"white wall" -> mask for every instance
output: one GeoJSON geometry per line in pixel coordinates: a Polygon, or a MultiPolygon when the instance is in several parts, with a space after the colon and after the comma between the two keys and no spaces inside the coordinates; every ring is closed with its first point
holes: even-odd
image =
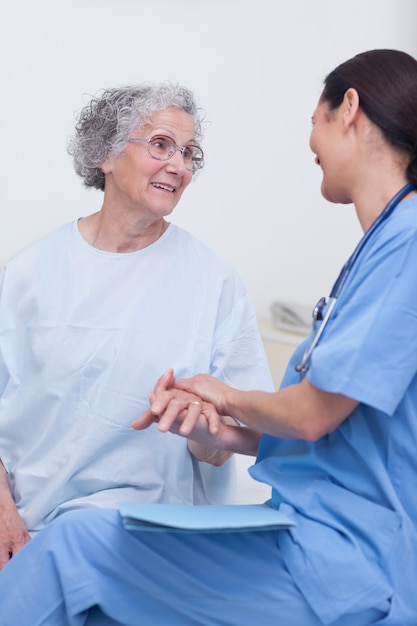
{"type": "Polygon", "coordinates": [[[4,260],[28,242],[64,222],[99,209],[102,194],[84,190],[66,153],[66,140],[73,128],[74,114],[94,92],[104,87],[144,81],[175,80],[194,90],[211,123],[205,135],[206,169],[186,192],[172,219],[210,244],[235,265],[250,290],[259,318],[268,316],[270,303],[278,297],[311,304],[328,292],[339,268],[360,236],[352,207],[331,206],[319,197],[321,175],[308,148],[310,119],[326,73],[355,53],[375,47],[396,47],[417,56],[417,3],[413,0],[350,0],[348,4],[332,0],[59,0],[1,0],[0,9],[0,177],[0,260],[4,260]]]}

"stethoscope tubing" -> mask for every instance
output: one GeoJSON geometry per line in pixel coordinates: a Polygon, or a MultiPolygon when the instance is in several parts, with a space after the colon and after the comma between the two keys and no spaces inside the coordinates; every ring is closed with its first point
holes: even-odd
{"type": "Polygon", "coordinates": [[[413,183],[407,183],[392,198],[372,225],[364,235],[343,267],[338,277],[331,290],[324,318],[317,330],[310,345],[305,351],[301,361],[295,368],[297,372],[306,373],[309,369],[311,357],[323,333],[329,319],[336,305],[337,301],[349,275],[360,254],[369,240],[375,232],[390,216],[398,205],[411,191],[415,190],[417,186],[413,183]]]}
{"type": "Polygon", "coordinates": [[[326,310],[325,316],[323,320],[315,334],[311,343],[304,353],[302,360],[300,364],[295,367],[296,371],[303,373],[307,372],[312,354],[315,348],[318,343],[325,328],[328,320],[337,302],[337,298],[333,296],[329,298],[329,301],[326,310]]]}

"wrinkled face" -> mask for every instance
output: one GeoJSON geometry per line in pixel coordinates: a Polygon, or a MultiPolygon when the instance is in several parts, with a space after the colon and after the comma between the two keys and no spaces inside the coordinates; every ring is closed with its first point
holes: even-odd
{"type": "MultiPolygon", "coordinates": [[[[109,156],[101,166],[105,176],[105,199],[118,208],[136,212],[142,216],[156,219],[170,214],[178,203],[184,190],[192,180],[192,172],[185,168],[183,155],[177,150],[168,161],[160,161],[149,155],[146,143],[128,143],[124,151],[119,154],[109,156]]],[[[170,107],[154,114],[151,122],[138,128],[132,134],[132,138],[150,138],[157,135],[163,135],[172,138],[177,145],[182,146],[195,144],[194,123],[192,117],[181,109],[170,107]]]]}
{"type": "Polygon", "coordinates": [[[315,161],[321,168],[323,173],[321,192],[324,197],[331,202],[342,203],[347,203],[351,202],[347,184],[350,159],[349,147],[346,134],[343,128],[342,107],[330,112],[327,102],[319,101],[312,117],[313,126],[310,137],[310,148],[316,156],[315,161]]]}

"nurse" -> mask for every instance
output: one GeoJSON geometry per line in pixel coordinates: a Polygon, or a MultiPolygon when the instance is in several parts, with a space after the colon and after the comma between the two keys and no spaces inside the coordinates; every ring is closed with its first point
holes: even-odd
{"type": "Polygon", "coordinates": [[[311,337],[294,352],[279,392],[240,391],[206,374],[176,381],[171,370],[161,377],[151,397],[151,406],[132,426],[141,431],[157,420],[159,431],[178,433],[208,447],[259,454],[251,476],[272,486],[272,506],[293,517],[297,526],[291,529],[274,532],[186,535],[125,532],[116,511],[67,512],[48,526],[13,559],[0,574],[0,621],[1,625],[86,624],[135,626],[139,624],[261,626],[362,626],[371,624],[411,626],[416,624],[417,536],[417,458],[417,291],[415,275],[417,264],[417,61],[400,50],[375,50],[357,55],[328,74],[313,119],[310,146],[323,173],[322,194],[333,203],[353,203],[365,238],[333,290],[334,299],[320,307],[311,337]],[[189,410],[181,395],[184,390],[199,395],[201,411],[189,410]],[[240,429],[222,423],[225,414],[246,425],[240,429]]]}

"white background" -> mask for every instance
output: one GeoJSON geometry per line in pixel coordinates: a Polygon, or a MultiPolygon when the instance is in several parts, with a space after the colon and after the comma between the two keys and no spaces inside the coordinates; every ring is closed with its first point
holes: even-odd
{"type": "Polygon", "coordinates": [[[272,300],[287,299],[309,305],[328,292],[340,267],[360,236],[353,208],[330,205],[320,197],[321,174],[308,147],[310,120],[326,74],[339,63],[361,51],[377,47],[397,47],[417,56],[417,1],[408,0],[270,0],[1,0],[0,5],[0,174],[0,261],[59,224],[99,209],[102,193],[85,190],[74,172],[65,145],[74,125],[74,115],[98,89],[132,82],[173,80],[193,89],[210,122],[205,138],[206,168],[186,192],[172,219],[195,234],[233,263],[249,288],[259,318],[268,317],[272,300]]]}

